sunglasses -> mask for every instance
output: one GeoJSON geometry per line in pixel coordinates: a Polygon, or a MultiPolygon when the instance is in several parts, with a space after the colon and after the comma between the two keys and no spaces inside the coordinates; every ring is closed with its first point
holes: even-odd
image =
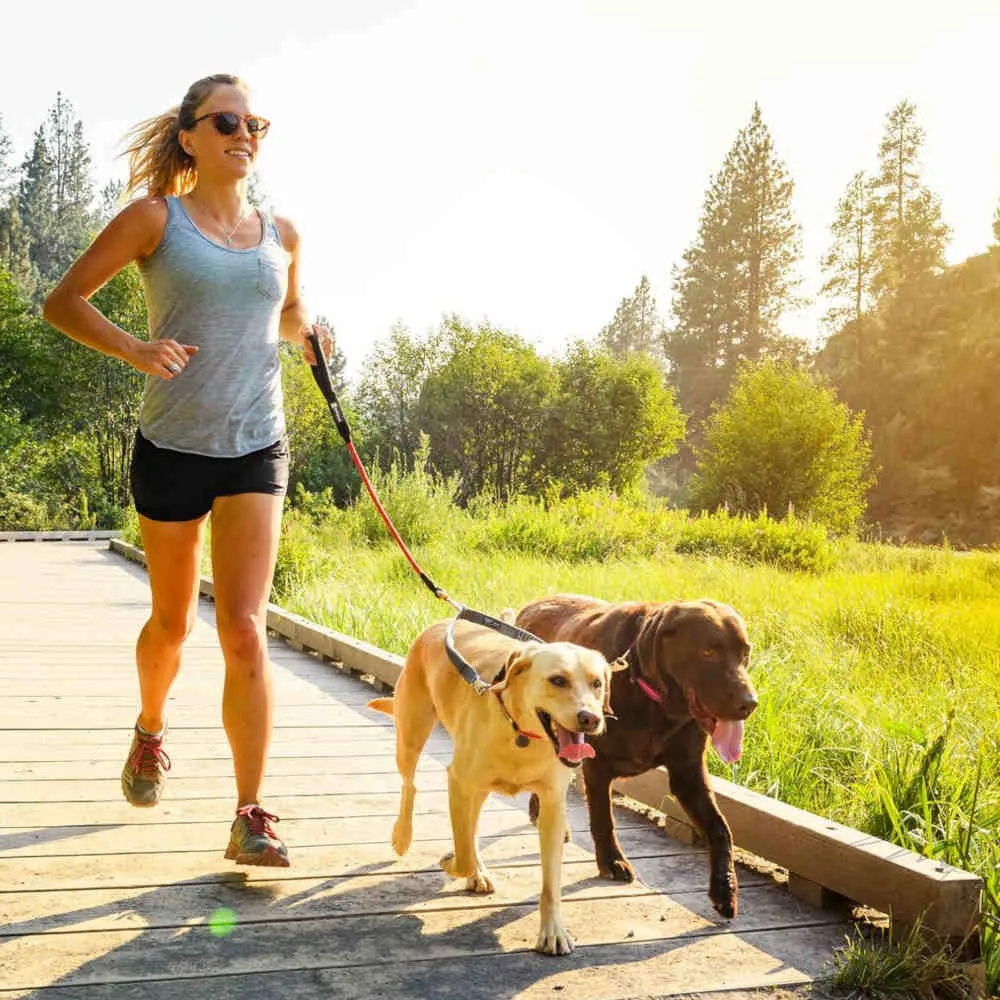
{"type": "Polygon", "coordinates": [[[270,120],[254,115],[241,115],[228,111],[219,111],[203,115],[195,119],[192,127],[206,119],[211,119],[216,131],[222,136],[231,136],[236,133],[241,122],[245,123],[248,133],[258,138],[264,138],[270,126],[270,120]]]}

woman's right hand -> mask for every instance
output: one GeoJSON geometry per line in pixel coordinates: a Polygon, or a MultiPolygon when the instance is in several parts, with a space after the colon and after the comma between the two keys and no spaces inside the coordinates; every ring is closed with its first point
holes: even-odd
{"type": "Polygon", "coordinates": [[[170,339],[147,341],[137,339],[127,359],[131,365],[142,373],[168,380],[178,377],[186,366],[190,358],[200,350],[197,346],[182,344],[170,339]]]}

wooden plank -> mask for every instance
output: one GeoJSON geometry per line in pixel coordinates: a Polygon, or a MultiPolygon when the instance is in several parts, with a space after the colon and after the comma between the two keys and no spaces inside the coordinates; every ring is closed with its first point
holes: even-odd
{"type": "MultiPolygon", "coordinates": [[[[54,934],[28,934],[3,941],[0,952],[15,974],[9,983],[13,989],[35,988],[57,982],[77,985],[133,980],[149,973],[150,954],[156,954],[157,975],[167,978],[214,974],[223,958],[227,973],[337,966],[349,968],[382,964],[389,941],[394,962],[464,960],[470,955],[531,950],[539,928],[535,901],[469,906],[465,898],[449,908],[413,908],[380,913],[349,912],[345,915],[312,916],[309,901],[301,900],[288,920],[238,921],[233,933],[220,941],[206,927],[207,913],[193,911],[181,926],[158,927],[155,923],[159,901],[171,893],[167,890],[155,890],[142,900],[148,926],[102,931],[94,918],[81,920],[74,931],[54,934]]],[[[644,941],[672,949],[691,947],[702,957],[695,943],[716,937],[725,944],[720,953],[726,958],[700,979],[704,986],[718,983],[729,962],[743,961],[755,951],[756,938],[774,934],[766,963],[773,968],[776,958],[794,970],[799,981],[806,977],[782,936],[792,933],[807,934],[828,948],[841,939],[842,927],[825,921],[811,926],[784,922],[796,919],[786,911],[759,931],[749,928],[738,936],[693,897],[682,905],[666,898],[645,896],[565,900],[563,917],[581,948],[644,941]]],[[[217,906],[233,902],[238,915],[242,897],[219,892],[217,906]]]]}
{"type": "MultiPolygon", "coordinates": [[[[179,882],[87,887],[42,893],[35,889],[0,892],[0,938],[69,930],[86,920],[90,930],[115,930],[149,926],[183,926],[192,913],[210,913],[221,904],[237,908],[242,921],[285,921],[307,915],[321,917],[396,910],[437,910],[461,905],[472,908],[538,899],[541,879],[536,839],[533,856],[517,859],[520,852],[533,846],[523,837],[498,842],[505,850],[486,859],[497,889],[491,897],[464,893],[464,880],[451,880],[437,865],[439,845],[423,845],[419,858],[386,861],[386,844],[381,847],[381,856],[371,847],[334,872],[322,870],[271,877],[253,869],[232,869],[179,882]],[[249,892],[247,874],[257,875],[249,892]]],[[[663,902],[657,884],[615,883],[593,878],[593,858],[571,848],[563,865],[564,899],[646,899],[655,906],[663,902]]],[[[714,920],[703,857],[674,856],[658,861],[654,871],[672,899],[714,920]]],[[[787,893],[773,893],[770,881],[758,876],[755,884],[745,884],[740,930],[796,923],[804,912],[814,913],[787,893]]]]}
{"type": "MultiPolygon", "coordinates": [[[[18,807],[31,804],[62,803],[118,803],[122,798],[119,772],[102,780],[52,780],[41,782],[24,781],[0,783],[0,806],[5,811],[16,811],[18,807]]],[[[398,800],[400,780],[395,770],[373,773],[367,769],[359,773],[357,766],[351,772],[330,774],[320,770],[310,774],[285,774],[280,777],[281,796],[301,798],[349,796],[359,803],[375,793],[389,794],[398,800]]],[[[169,778],[169,803],[208,801],[228,798],[233,792],[234,782],[232,775],[206,777],[176,774],[172,769],[169,778]]],[[[425,792],[437,795],[447,792],[447,774],[439,765],[436,769],[426,768],[418,782],[418,803],[425,792]]],[[[269,778],[274,779],[278,774],[269,769],[269,778]]]]}
{"type": "MultiPolygon", "coordinates": [[[[75,858],[95,858],[93,864],[114,865],[124,871],[134,871],[136,866],[158,872],[165,863],[163,856],[178,856],[199,864],[209,863],[218,868],[220,854],[228,840],[229,816],[212,817],[184,825],[178,838],[173,830],[154,824],[102,824],[0,829],[0,872],[8,881],[0,880],[0,887],[9,888],[18,884],[19,872],[29,870],[40,877],[54,865],[65,864],[69,871],[75,858]],[[119,854],[117,861],[98,861],[119,854]]],[[[303,850],[314,864],[338,864],[363,845],[376,845],[388,861],[394,857],[389,846],[393,817],[368,818],[362,823],[353,817],[303,818],[284,822],[279,829],[296,855],[303,850]],[[316,862],[315,851],[333,850],[334,858],[316,862]]],[[[483,813],[479,828],[481,845],[503,838],[527,837],[527,844],[537,845],[537,833],[522,811],[514,810],[483,813]]],[[[666,839],[644,820],[633,819],[618,827],[622,843],[643,856],[662,856],[688,850],[666,839]]],[[[432,841],[435,860],[446,850],[452,836],[446,816],[418,817],[414,831],[414,845],[432,841]]],[[[588,831],[575,824],[571,828],[573,842],[592,856],[593,850],[588,831]]],[[[89,867],[96,883],[109,876],[105,870],[89,867]]],[[[222,868],[232,870],[228,862],[222,868]]]]}
{"type": "MultiPolygon", "coordinates": [[[[130,979],[120,974],[113,981],[89,986],[86,1000],[226,1000],[245,1000],[246,996],[291,999],[322,997],[326,1000],[356,1000],[360,997],[434,997],[443,1000],[507,997],[522,1000],[550,1000],[555,995],[584,1000],[647,996],[668,997],[712,992],[714,1000],[738,1000],[735,991],[754,991],[808,984],[839,941],[825,928],[761,932],[732,940],[721,934],[668,941],[622,941],[607,945],[580,946],[570,955],[552,959],[525,949],[504,952],[467,950],[458,961],[441,961],[438,954],[411,948],[403,961],[396,958],[396,927],[390,927],[381,939],[381,947],[370,963],[348,967],[338,964],[339,937],[321,936],[324,945],[305,960],[310,963],[302,968],[229,972],[230,938],[207,943],[216,959],[212,973],[181,973],[166,979],[149,971],[130,979]]],[[[80,996],[78,988],[32,988],[32,997],[80,996]]],[[[9,1000],[26,995],[28,991],[0,990],[0,997],[9,1000]]],[[[408,935],[412,927],[407,921],[399,929],[408,935]]],[[[143,939],[128,948],[142,948],[143,939]]],[[[110,964],[111,955],[96,964],[110,964]]],[[[748,1000],[749,994],[739,993],[739,1000],[748,1000]]]]}
{"type": "MultiPolygon", "coordinates": [[[[921,919],[925,927],[950,940],[963,939],[978,928],[981,912],[983,883],[979,877],[799,809],[715,777],[712,784],[719,806],[731,826],[736,844],[842,896],[892,915],[894,919],[910,923],[921,919]]],[[[614,786],[623,793],[683,821],[687,816],[669,793],[669,777],[663,769],[656,769],[636,778],[618,780],[614,786]]]]}
{"type": "MultiPolygon", "coordinates": [[[[141,843],[135,841],[129,828],[67,828],[60,831],[65,839],[45,841],[55,853],[23,854],[12,849],[0,856],[0,893],[27,890],[38,892],[104,887],[166,885],[185,880],[231,880],[236,870],[243,881],[345,876],[369,872],[438,870],[438,861],[452,846],[450,831],[444,822],[422,832],[402,859],[393,854],[389,841],[390,825],[380,824],[358,837],[357,826],[341,820],[296,823],[291,867],[287,869],[237,869],[222,857],[226,828],[217,824],[198,824],[182,848],[145,828],[141,843]]],[[[679,845],[646,823],[620,827],[621,841],[637,864],[641,880],[648,885],[674,887],[685,872],[698,872],[694,884],[707,888],[708,852],[679,845]]],[[[480,836],[480,850],[487,863],[538,865],[538,831],[521,821],[480,836]]],[[[592,877],[597,873],[589,831],[575,829],[564,853],[566,863],[583,865],[592,877]]],[[[772,877],[747,870],[742,884],[770,884],[772,877]]],[[[18,842],[26,845],[39,831],[26,829],[18,842]]],[[[19,831],[9,831],[0,841],[14,844],[19,831]]]]}

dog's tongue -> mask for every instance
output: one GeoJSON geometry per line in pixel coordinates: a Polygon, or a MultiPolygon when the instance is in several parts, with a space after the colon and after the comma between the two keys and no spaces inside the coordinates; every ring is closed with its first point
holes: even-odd
{"type": "Polygon", "coordinates": [[[726,763],[733,763],[739,760],[741,755],[744,724],[743,720],[733,721],[718,720],[711,737],[713,745],[720,758],[726,763]]]}
{"type": "Polygon", "coordinates": [[[578,762],[586,758],[595,758],[595,752],[592,746],[586,742],[584,734],[567,730],[553,720],[553,725],[555,729],[559,743],[558,757],[573,762],[578,762]]]}

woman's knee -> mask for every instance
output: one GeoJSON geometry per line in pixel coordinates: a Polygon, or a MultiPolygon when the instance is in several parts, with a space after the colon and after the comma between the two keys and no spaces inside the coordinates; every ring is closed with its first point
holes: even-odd
{"type": "Polygon", "coordinates": [[[266,657],[266,633],[263,622],[256,614],[243,614],[227,615],[217,614],[217,625],[219,640],[225,657],[229,663],[242,663],[255,664],[266,657]]]}
{"type": "Polygon", "coordinates": [[[194,610],[182,611],[167,610],[154,608],[146,625],[147,632],[152,632],[155,639],[166,646],[180,647],[190,634],[193,629],[196,617],[194,610]]]}

